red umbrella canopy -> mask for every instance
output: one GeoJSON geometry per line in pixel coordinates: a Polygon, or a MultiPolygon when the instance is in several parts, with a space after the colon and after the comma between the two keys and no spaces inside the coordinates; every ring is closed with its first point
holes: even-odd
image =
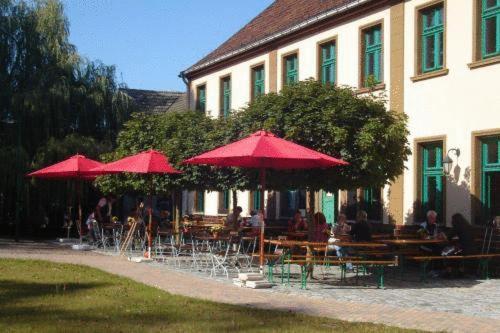
{"type": "Polygon", "coordinates": [[[94,173],[89,170],[91,170],[104,165],[104,164],[94,160],[86,158],[85,156],[77,154],[63,161],[28,174],[29,177],[56,179],[90,179],[94,178],[94,173]]]}
{"type": "Polygon", "coordinates": [[[349,165],[345,161],[326,155],[294,143],[277,137],[273,134],[265,131],[258,131],[248,137],[189,159],[183,162],[187,164],[203,164],[214,165],[224,167],[234,167],[272,169],[297,169],[326,168],[334,166],[349,165]]]}
{"type": "Polygon", "coordinates": [[[167,157],[163,153],[153,150],[148,151],[142,152],[101,166],[93,170],[95,174],[109,174],[125,172],[133,173],[152,174],[158,174],[162,173],[177,174],[182,172],[175,169],[169,162],[167,157]]]}

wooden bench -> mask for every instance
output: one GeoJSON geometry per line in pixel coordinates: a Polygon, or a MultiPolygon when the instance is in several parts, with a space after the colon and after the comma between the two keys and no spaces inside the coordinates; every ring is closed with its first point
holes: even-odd
{"type": "Polygon", "coordinates": [[[301,289],[305,289],[307,283],[308,265],[316,265],[339,266],[341,267],[341,281],[345,281],[346,277],[346,265],[349,264],[355,265],[372,266],[376,268],[377,282],[377,288],[384,288],[384,267],[389,266],[398,266],[398,258],[394,256],[394,260],[368,260],[357,257],[331,257],[317,260],[313,259],[285,259],[283,264],[288,264],[287,278],[289,284],[290,266],[291,264],[295,264],[301,266],[301,289]]]}
{"type": "Polygon", "coordinates": [[[477,260],[479,261],[480,272],[483,279],[489,279],[489,262],[494,258],[500,258],[500,253],[496,254],[484,254],[462,255],[438,256],[410,256],[405,259],[419,262],[421,267],[421,271],[420,275],[421,281],[425,282],[426,278],[426,274],[427,268],[430,263],[434,261],[456,261],[477,260]]]}

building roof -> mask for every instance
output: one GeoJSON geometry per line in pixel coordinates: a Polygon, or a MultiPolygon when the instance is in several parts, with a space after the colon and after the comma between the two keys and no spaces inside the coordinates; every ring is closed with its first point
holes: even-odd
{"type": "Polygon", "coordinates": [[[242,53],[255,47],[272,41],[273,40],[296,31],[362,4],[373,1],[374,0],[275,0],[272,4],[253,19],[240,30],[213,51],[182,73],[186,74],[207,67],[237,54],[242,53]]]}
{"type": "Polygon", "coordinates": [[[130,96],[141,112],[152,113],[160,113],[187,110],[187,98],[186,93],[174,91],[161,91],[145,90],[122,88],[119,90],[130,96]]]}

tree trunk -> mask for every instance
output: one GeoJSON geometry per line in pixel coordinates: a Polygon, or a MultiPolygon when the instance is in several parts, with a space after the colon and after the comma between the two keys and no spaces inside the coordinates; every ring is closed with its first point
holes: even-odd
{"type": "Polygon", "coordinates": [[[173,218],[174,224],[174,228],[175,240],[177,244],[180,242],[180,228],[181,214],[182,196],[182,191],[175,191],[173,195],[174,197],[174,214],[173,218]]]}
{"type": "Polygon", "coordinates": [[[315,211],[315,195],[314,191],[306,191],[306,215],[308,226],[308,241],[312,241],[314,237],[315,227],[313,221],[313,219],[315,211]]]}
{"type": "Polygon", "coordinates": [[[232,193],[232,208],[233,212],[235,211],[237,206],[238,206],[237,194],[237,190],[233,190],[231,191],[232,193]]]}

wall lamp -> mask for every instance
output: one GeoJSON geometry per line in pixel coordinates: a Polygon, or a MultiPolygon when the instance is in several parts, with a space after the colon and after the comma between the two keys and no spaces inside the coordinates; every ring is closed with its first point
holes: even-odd
{"type": "Polygon", "coordinates": [[[447,175],[449,175],[450,174],[453,163],[453,159],[450,157],[450,153],[453,152],[457,158],[457,160],[460,155],[460,149],[458,148],[453,148],[449,149],[446,156],[443,160],[442,164],[443,164],[444,173],[447,175]]]}

